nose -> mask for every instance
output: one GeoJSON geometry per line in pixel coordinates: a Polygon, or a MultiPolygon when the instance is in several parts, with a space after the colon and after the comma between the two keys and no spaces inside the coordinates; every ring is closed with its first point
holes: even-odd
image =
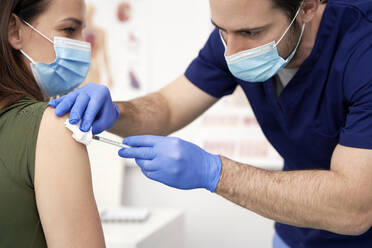
{"type": "Polygon", "coordinates": [[[77,35],[78,36],[74,38],[77,40],[82,41],[86,41],[86,34],[83,32],[82,32],[77,35]]]}
{"type": "Polygon", "coordinates": [[[241,51],[239,51],[232,46],[231,44],[227,43],[225,53],[226,56],[230,56],[239,52],[241,51]]]}
{"type": "Polygon", "coordinates": [[[248,49],[250,48],[245,47],[246,45],[244,41],[239,37],[233,34],[226,34],[222,36],[226,46],[225,50],[225,54],[226,56],[230,56],[232,55],[248,49]]]}

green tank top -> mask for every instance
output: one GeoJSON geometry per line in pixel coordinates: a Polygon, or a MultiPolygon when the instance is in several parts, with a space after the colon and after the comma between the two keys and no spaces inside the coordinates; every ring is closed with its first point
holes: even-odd
{"type": "Polygon", "coordinates": [[[30,247],[34,248],[47,247],[43,231],[37,209],[34,188],[34,176],[35,154],[38,132],[42,116],[47,107],[47,103],[38,102],[28,98],[24,98],[5,108],[0,110],[0,248],[17,247],[30,247]]]}

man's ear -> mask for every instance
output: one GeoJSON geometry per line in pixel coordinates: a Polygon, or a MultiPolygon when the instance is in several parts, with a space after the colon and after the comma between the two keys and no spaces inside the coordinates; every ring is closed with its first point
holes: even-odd
{"type": "Polygon", "coordinates": [[[22,43],[23,45],[22,38],[22,24],[20,19],[14,14],[13,13],[10,17],[8,27],[8,41],[12,48],[16,50],[18,50],[22,49],[22,43]]]}
{"type": "Polygon", "coordinates": [[[308,23],[312,21],[316,15],[320,5],[320,1],[318,0],[304,0],[303,4],[302,5],[301,17],[303,22],[306,23],[308,23]]]}

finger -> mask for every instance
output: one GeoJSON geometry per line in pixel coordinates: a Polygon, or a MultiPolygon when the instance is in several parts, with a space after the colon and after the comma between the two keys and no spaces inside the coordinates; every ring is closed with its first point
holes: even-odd
{"type": "Polygon", "coordinates": [[[49,101],[48,105],[55,108],[59,105],[60,101],[61,103],[62,101],[63,100],[65,96],[63,96],[56,99],[52,99],[54,100],[49,101]]]}
{"type": "Polygon", "coordinates": [[[69,117],[71,125],[72,124],[77,124],[81,119],[84,113],[89,102],[90,98],[87,94],[83,93],[79,94],[75,101],[75,102],[70,112],[70,117],[69,117]]]}
{"type": "Polygon", "coordinates": [[[71,108],[75,102],[76,99],[79,94],[79,92],[75,91],[65,96],[56,108],[56,115],[58,116],[62,116],[69,112],[71,108]]]}
{"type": "Polygon", "coordinates": [[[156,171],[158,169],[154,167],[152,161],[150,160],[135,159],[136,163],[141,169],[144,173],[152,171],[156,171]]]}
{"type": "Polygon", "coordinates": [[[114,124],[114,122],[112,122],[112,123],[107,120],[106,120],[103,118],[99,118],[99,119],[94,121],[92,125],[92,131],[94,135],[100,134],[102,132],[111,128],[114,124]]]}
{"type": "Polygon", "coordinates": [[[156,155],[153,148],[147,147],[142,147],[140,148],[126,148],[122,149],[119,151],[119,155],[124,158],[131,158],[145,160],[150,160],[154,159],[156,155]]]}
{"type": "Polygon", "coordinates": [[[144,136],[134,136],[128,137],[123,140],[123,144],[134,147],[151,147],[163,140],[165,139],[165,137],[157,136],[146,135],[144,136]]]}
{"type": "Polygon", "coordinates": [[[92,131],[93,135],[97,135],[110,128],[111,127],[105,128],[104,128],[106,123],[104,121],[100,120],[93,122],[92,127],[92,131]]]}
{"type": "Polygon", "coordinates": [[[83,132],[87,132],[92,126],[92,125],[101,109],[103,108],[103,104],[104,98],[99,99],[95,98],[91,98],[89,102],[84,115],[82,124],[81,125],[81,129],[83,132]]]}

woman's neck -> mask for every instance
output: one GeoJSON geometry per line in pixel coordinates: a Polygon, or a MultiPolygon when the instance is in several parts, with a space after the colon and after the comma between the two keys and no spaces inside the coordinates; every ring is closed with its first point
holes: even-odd
{"type": "Polygon", "coordinates": [[[9,100],[5,98],[0,98],[0,110],[4,108],[9,104],[9,100]]]}

